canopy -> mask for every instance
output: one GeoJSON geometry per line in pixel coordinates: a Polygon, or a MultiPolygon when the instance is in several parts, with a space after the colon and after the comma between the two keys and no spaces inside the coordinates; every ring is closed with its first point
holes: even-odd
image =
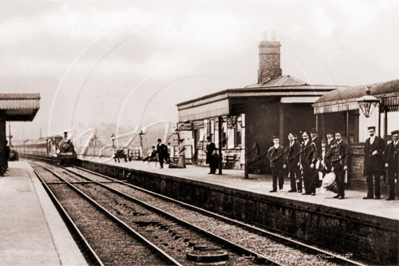
{"type": "Polygon", "coordinates": [[[360,109],[356,100],[361,97],[366,95],[366,90],[370,89],[370,94],[380,100],[380,106],[381,110],[387,110],[388,112],[399,111],[398,107],[399,103],[399,80],[394,80],[390,81],[368,85],[357,86],[353,87],[342,87],[325,94],[316,101],[313,105],[315,114],[338,112],[360,109]]]}
{"type": "Polygon", "coordinates": [[[5,121],[32,121],[34,118],[40,107],[40,94],[38,93],[19,94],[15,93],[11,93],[7,94],[0,94],[0,111],[5,117],[5,121]]]}

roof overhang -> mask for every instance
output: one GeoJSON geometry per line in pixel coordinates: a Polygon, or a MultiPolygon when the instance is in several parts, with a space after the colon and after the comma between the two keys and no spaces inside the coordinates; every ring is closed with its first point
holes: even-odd
{"type": "Polygon", "coordinates": [[[257,88],[229,89],[177,104],[179,116],[179,122],[198,120],[221,116],[225,116],[232,115],[234,108],[233,104],[231,100],[236,99],[244,100],[242,99],[254,98],[258,99],[263,98],[280,97],[283,103],[313,103],[321,96],[328,92],[337,88],[336,86],[323,86],[302,85],[298,86],[271,86],[266,89],[264,88],[257,88]]]}
{"type": "Polygon", "coordinates": [[[5,118],[6,121],[32,121],[40,108],[40,94],[36,93],[22,94],[15,94],[9,93],[11,94],[0,94],[0,111],[5,118]]]}
{"type": "Polygon", "coordinates": [[[357,99],[366,95],[366,88],[370,89],[371,95],[380,100],[380,110],[385,110],[389,112],[399,111],[399,79],[387,82],[380,83],[364,86],[360,86],[343,88],[329,92],[324,95],[312,105],[314,109],[314,114],[319,114],[337,112],[341,112],[360,109],[357,100],[357,99]]]}
{"type": "Polygon", "coordinates": [[[321,97],[317,96],[312,96],[308,97],[281,97],[280,103],[314,103],[321,97]]]}

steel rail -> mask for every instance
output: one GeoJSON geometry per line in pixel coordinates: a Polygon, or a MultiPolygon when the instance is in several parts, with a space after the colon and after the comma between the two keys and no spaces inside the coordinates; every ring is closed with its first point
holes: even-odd
{"type": "MultiPolygon", "coordinates": [[[[205,214],[227,222],[251,231],[262,235],[271,237],[280,241],[285,242],[293,246],[299,246],[304,249],[310,250],[313,253],[320,254],[324,255],[322,257],[328,260],[335,261],[341,264],[350,264],[359,266],[363,266],[367,265],[344,257],[344,256],[333,253],[311,245],[307,244],[301,242],[269,231],[264,229],[259,228],[225,216],[212,212],[198,207],[163,195],[128,183],[100,174],[90,170],[79,167],[75,167],[78,169],[104,178],[133,188],[152,195],[161,198],[178,204],[188,208],[205,214]]],[[[67,168],[63,168],[63,169],[75,174],[82,176],[81,175],[67,168]]]]}
{"type": "Polygon", "coordinates": [[[90,259],[90,261],[92,265],[97,265],[104,266],[104,264],[93,249],[71,218],[62,205],[51,190],[44,181],[40,175],[36,170],[33,170],[36,175],[44,187],[51,199],[55,205],[55,206],[60,213],[67,225],[70,230],[72,230],[77,238],[79,238],[80,244],[81,242],[83,246],[85,251],[89,253],[87,255],[90,259]]]}
{"type": "Polygon", "coordinates": [[[80,174],[65,168],[59,167],[74,174],[80,177],[91,181],[92,182],[96,183],[101,186],[126,199],[128,199],[142,205],[149,209],[166,217],[184,226],[194,229],[212,239],[216,242],[220,243],[234,251],[239,252],[248,256],[254,257],[257,262],[262,263],[269,265],[281,265],[281,264],[273,260],[262,255],[230,241],[214,234],[197,226],[180,219],[175,216],[168,213],[160,209],[150,205],[138,199],[131,197],[131,196],[109,187],[103,184],[90,179],[80,174]]]}
{"type": "Polygon", "coordinates": [[[62,180],[85,199],[90,202],[100,210],[113,219],[116,223],[127,231],[131,234],[138,238],[146,244],[155,250],[163,257],[169,262],[174,265],[183,266],[182,264],[181,264],[161,249],[148,240],[143,236],[139,233],[137,232],[121,220],[115,216],[107,210],[94,200],[89,197],[84,193],[80,190],[71,184],[59,175],[52,170],[42,165],[34,163],[35,164],[43,168],[51,173],[58,178],[62,180]]]}

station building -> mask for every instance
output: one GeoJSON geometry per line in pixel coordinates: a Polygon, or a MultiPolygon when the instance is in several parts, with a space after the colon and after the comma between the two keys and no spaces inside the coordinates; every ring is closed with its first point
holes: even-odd
{"type": "Polygon", "coordinates": [[[216,145],[222,155],[222,164],[223,168],[245,169],[245,174],[247,178],[249,173],[270,173],[269,162],[266,157],[269,147],[273,145],[272,136],[279,135],[282,144],[287,143],[288,133],[298,134],[318,127],[318,117],[314,115],[312,105],[324,94],[337,89],[343,88],[346,86],[318,85],[312,85],[288,75],[282,75],[282,70],[280,64],[280,50],[281,44],[273,38],[271,41],[265,40],[259,43],[259,59],[258,82],[243,88],[236,88],[228,89],[177,104],[178,112],[178,131],[192,137],[192,162],[198,164],[205,164],[206,157],[205,153],[208,136],[216,145]]]}
{"type": "Polygon", "coordinates": [[[6,94],[0,94],[0,176],[4,175],[5,166],[7,159],[5,155],[6,139],[6,121],[19,121],[23,122],[28,121],[33,121],[34,118],[40,107],[40,94],[36,93],[23,94],[11,93],[6,94]]]}

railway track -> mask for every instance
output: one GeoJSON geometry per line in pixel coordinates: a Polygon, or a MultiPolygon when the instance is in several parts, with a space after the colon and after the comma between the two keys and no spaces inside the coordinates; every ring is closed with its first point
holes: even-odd
{"type": "MultiPolygon", "coordinates": [[[[130,197],[131,194],[136,198],[140,198],[142,203],[147,202],[158,207],[158,209],[166,210],[174,216],[179,217],[199,230],[202,228],[207,228],[207,233],[213,235],[217,234],[223,236],[222,246],[231,246],[238,242],[242,253],[247,258],[251,258],[259,263],[271,263],[287,265],[324,265],[328,264],[333,265],[337,264],[356,265],[365,265],[347,258],[344,255],[319,249],[279,235],[219,215],[175,200],[143,189],[84,169],[74,168],[62,170],[72,175],[76,174],[90,182],[101,182],[103,186],[111,187],[118,190],[117,194],[122,191],[123,197],[130,197]],[[90,174],[90,179],[86,176],[90,174]]],[[[70,181],[82,183],[82,180],[73,179],[70,181]]]]}
{"type": "MultiPolygon", "coordinates": [[[[97,182],[91,181],[85,182],[86,178],[78,175],[74,175],[64,170],[50,169],[45,166],[34,167],[36,171],[40,171],[38,168],[44,169],[53,175],[53,177],[49,174],[43,178],[51,190],[59,190],[58,186],[64,186],[64,182],[70,186],[78,189],[80,194],[84,194],[94,202],[102,206],[132,229],[150,241],[165,253],[183,265],[197,265],[197,262],[206,263],[204,262],[232,265],[282,265],[274,261],[234,243],[222,238],[191,224],[131,197],[97,182]],[[56,180],[55,176],[63,181],[56,180]]],[[[159,265],[155,263],[149,264],[144,263],[138,265],[159,265]]]]}
{"type": "Polygon", "coordinates": [[[35,166],[35,172],[44,184],[55,202],[57,202],[57,208],[63,211],[63,217],[69,217],[68,222],[73,227],[75,232],[74,237],[78,236],[80,242],[85,244],[84,255],[90,265],[182,265],[122,221],[95,201],[88,197],[73,185],[60,176],[52,172],[59,180],[49,184],[45,184],[46,177],[42,170],[35,166]],[[87,252],[91,253],[88,256],[87,252]]]}

